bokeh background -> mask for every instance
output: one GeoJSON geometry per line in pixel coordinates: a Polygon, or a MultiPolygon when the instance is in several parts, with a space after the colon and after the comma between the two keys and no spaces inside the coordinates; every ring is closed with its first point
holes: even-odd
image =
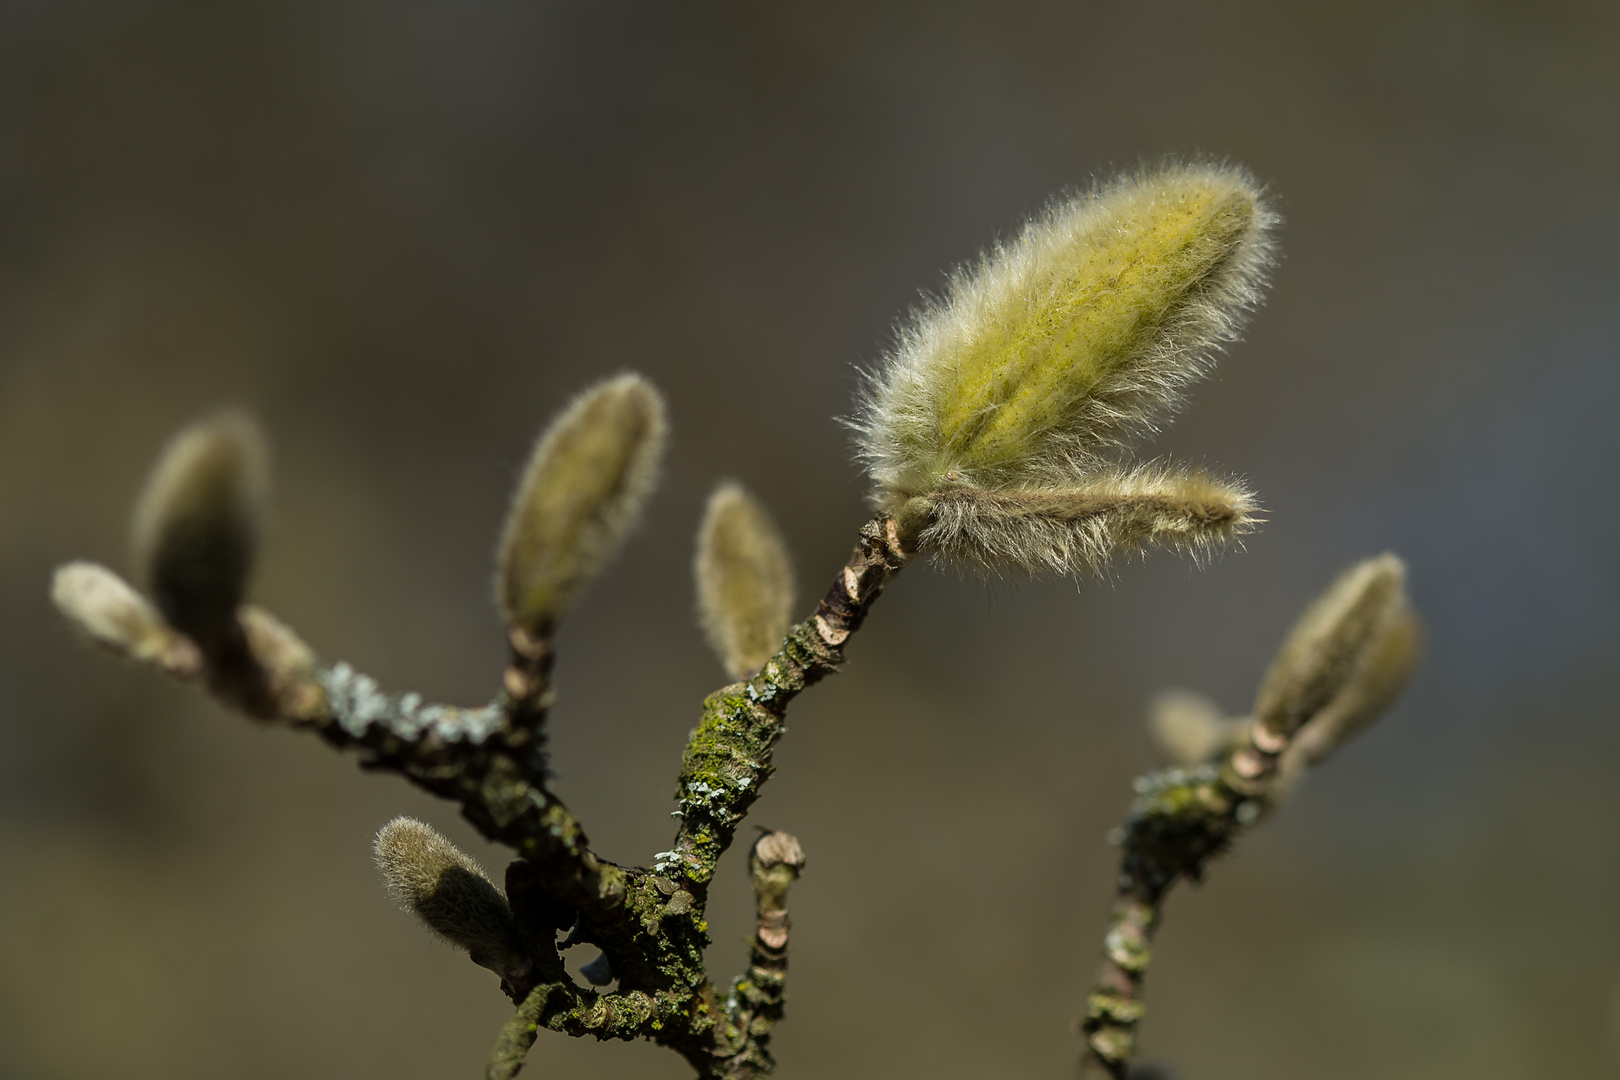
{"type": "MultiPolygon", "coordinates": [[[[1620,754],[1616,699],[1620,289],[1620,8],[1610,2],[876,2],[639,4],[606,0],[297,0],[278,3],[0,1],[0,1078],[473,1077],[508,1008],[492,979],[390,907],[369,861],[370,836],[392,814],[422,815],[496,868],[504,862],[444,805],[290,732],[252,727],[192,692],[89,652],[48,609],[48,572],[72,556],[126,566],[126,514],[147,465],[174,427],[224,402],[256,411],[277,447],[277,500],[256,594],[328,656],[439,698],[477,703],[492,694],[504,654],[487,578],[506,495],[538,426],[581,386],[620,369],[642,370],[668,393],[675,433],[665,481],[640,535],[565,627],[553,726],[558,785],[607,856],[638,863],[668,845],[674,769],[701,696],[723,680],[693,627],[688,562],[701,499],[725,475],[762,492],[792,541],[806,607],[843,560],[863,515],[863,485],[838,422],[901,310],[1055,192],[1165,152],[1229,155],[1271,183],[1287,221],[1277,282],[1248,336],[1154,449],[1247,474],[1272,514],[1264,531],[1205,571],[1161,555],[1101,583],[984,587],[919,567],[897,581],[854,646],[848,672],[800,699],[756,820],[800,835],[811,862],[797,891],[790,1016],[776,1038],[783,1078],[1069,1076],[1079,1046],[1069,1029],[1094,967],[1115,856],[1104,840],[1155,754],[1141,727],[1144,701],[1161,686],[1191,686],[1238,712],[1298,608],[1347,561],[1388,548],[1406,556],[1431,639],[1426,668],[1389,720],[1338,756],[1198,887],[1173,896],[1150,980],[1144,1054],[1187,1080],[1590,1077],[1620,1073],[1620,754]]],[[[547,1037],[530,1058],[536,1076],[671,1078],[687,1072],[667,1051],[547,1037]]],[[[741,964],[750,897],[736,857],[715,889],[713,964],[721,977],[741,964]]]]}

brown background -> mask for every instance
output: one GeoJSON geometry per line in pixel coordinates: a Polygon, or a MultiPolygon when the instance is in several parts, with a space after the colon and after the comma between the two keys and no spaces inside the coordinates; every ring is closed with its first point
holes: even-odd
{"type": "MultiPolygon", "coordinates": [[[[1169,151],[1230,155],[1273,185],[1285,216],[1284,261],[1267,307],[1185,416],[1152,450],[1238,470],[1262,492],[1272,524],[1206,572],[1159,555],[1103,584],[982,587],[922,568],[901,577],[853,648],[848,672],[800,701],[756,820],[798,833],[811,860],[798,892],[791,1011],[777,1038],[783,1077],[1064,1077],[1073,1069],[1072,1019],[1095,961],[1114,857],[1103,839],[1153,755],[1139,724],[1144,700],[1164,684],[1196,687],[1238,711],[1298,607],[1348,560],[1390,547],[1406,556],[1431,635],[1430,659],[1406,701],[1197,888],[1174,896],[1150,984],[1146,1053],[1193,1080],[1595,1077],[1620,1070],[1620,742],[1611,669],[1618,639],[1616,390],[1620,8],[1611,2],[646,4],[525,0],[238,4],[0,1],[0,1079],[474,1076],[507,1009],[490,975],[429,940],[387,902],[368,859],[370,835],[394,813],[422,815],[498,867],[449,808],[295,734],[251,727],[197,696],[79,647],[45,602],[50,567],[73,556],[125,566],[126,513],[146,466],[173,427],[222,402],[257,411],[278,449],[274,524],[255,594],[320,648],[398,687],[473,703],[492,693],[502,656],[487,574],[508,487],[538,426],[576,389],[616,369],[643,370],[668,393],[675,433],[665,481],[641,534],[564,630],[554,728],[558,785],[610,857],[641,862],[668,843],[674,766],[702,694],[722,681],[690,618],[689,546],[703,495],[723,475],[762,491],[790,537],[807,604],[842,560],[862,515],[862,484],[835,416],[917,292],[1068,184],[1169,151]]],[[[682,1077],[667,1052],[546,1038],[531,1059],[536,1076],[682,1077]]],[[[749,897],[735,857],[716,890],[714,966],[739,965],[749,897]]]]}

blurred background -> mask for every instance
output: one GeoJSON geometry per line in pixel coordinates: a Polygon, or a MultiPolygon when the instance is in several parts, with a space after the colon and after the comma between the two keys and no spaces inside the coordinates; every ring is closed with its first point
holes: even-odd
{"type": "MultiPolygon", "coordinates": [[[[665,483],[638,538],[563,629],[553,730],[558,786],[609,858],[640,863],[668,844],[675,767],[702,695],[724,681],[694,627],[688,561],[702,498],[724,476],[762,493],[792,542],[806,610],[846,555],[865,508],[845,429],[858,367],[880,356],[898,313],[1056,192],[1172,151],[1231,157],[1273,185],[1286,252],[1267,305],[1176,425],[1151,450],[1246,474],[1271,512],[1267,528],[1206,571],[1157,555],[1103,583],[982,586],[919,566],[896,582],[853,647],[847,672],[799,700],[755,821],[797,833],[810,859],[797,891],[790,1013],[775,1039],[783,1077],[1066,1077],[1079,1049],[1070,1028],[1094,969],[1131,777],[1159,762],[1141,726],[1149,695],[1170,685],[1199,689],[1238,713],[1297,610],[1348,561],[1389,548],[1406,557],[1431,646],[1417,684],[1386,721],[1336,757],[1199,886],[1172,896],[1150,979],[1143,1054],[1186,1080],[1600,1076],[1620,1072],[1620,743],[1612,674],[1620,627],[1618,395],[1620,8],[1610,2],[1364,2],[636,4],[603,0],[300,0],[271,4],[0,0],[0,1079],[475,1076],[508,1008],[491,975],[431,940],[385,898],[368,852],[376,828],[399,812],[425,817],[497,871],[505,862],[445,805],[301,736],[231,717],[200,695],[88,651],[47,605],[50,569],[77,556],[126,570],[127,513],[148,464],[175,427],[225,402],[254,410],[277,449],[274,521],[254,593],[326,655],[439,699],[480,703],[493,693],[505,655],[489,595],[491,550],[512,481],[539,426],[584,384],[632,367],[665,389],[675,426],[665,483]]],[[[530,1058],[535,1076],[687,1076],[666,1050],[549,1037],[530,1058]]],[[[714,890],[712,968],[722,981],[741,966],[752,898],[735,855],[714,890]]]]}

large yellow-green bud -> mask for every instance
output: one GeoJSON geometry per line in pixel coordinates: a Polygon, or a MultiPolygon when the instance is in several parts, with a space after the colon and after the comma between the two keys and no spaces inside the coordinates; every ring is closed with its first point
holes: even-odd
{"type": "Polygon", "coordinates": [[[497,567],[496,598],[506,622],[536,637],[545,637],[579,592],[615,553],[635,523],[645,498],[653,488],[665,436],[664,406],[656,390],[640,376],[628,373],[589,388],[553,421],[537,443],[513,501],[500,544],[497,567]]]}
{"type": "MultiPolygon", "coordinates": [[[[947,292],[914,315],[895,349],[868,383],[858,425],[879,508],[899,518],[903,535],[923,548],[962,556],[981,569],[1055,567],[1069,573],[1099,566],[1086,551],[1117,546],[1110,525],[1073,510],[1089,502],[1105,454],[1149,430],[1178,404],[1183,387],[1206,371],[1220,347],[1236,338],[1245,313],[1257,303],[1273,253],[1269,231],[1277,220],[1250,174],[1225,165],[1175,164],[1124,176],[1055,206],[952,278],[947,292]],[[935,510],[962,490],[1062,506],[1056,514],[1031,513],[1043,536],[1010,536],[1008,503],[994,510],[998,534],[978,539],[964,533],[985,501],[970,493],[942,517],[935,510]]],[[[1152,478],[1153,498],[1171,506],[1205,504],[1166,535],[1194,533],[1193,550],[1227,538],[1247,526],[1253,500],[1240,485],[1183,470],[1159,470],[1152,478]],[[1226,505],[1212,514],[1205,498],[1213,490],[1226,505]]],[[[1109,482],[1141,494],[1147,474],[1120,474],[1116,468],[1109,482]]]]}

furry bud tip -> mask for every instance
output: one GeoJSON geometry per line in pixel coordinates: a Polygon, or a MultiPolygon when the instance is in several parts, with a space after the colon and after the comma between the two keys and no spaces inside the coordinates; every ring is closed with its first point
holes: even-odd
{"type": "Polygon", "coordinates": [[[1314,736],[1328,740],[1322,754],[1352,733],[1372,720],[1397,696],[1416,667],[1419,634],[1405,591],[1405,565],[1397,556],[1388,553],[1366,560],[1348,569],[1306,610],[1281,647],[1261,684],[1255,707],[1255,721],[1271,736],[1290,739],[1322,720],[1328,724],[1314,736]]]}
{"type": "Polygon", "coordinates": [[[1117,557],[1138,552],[1150,543],[1200,560],[1254,527],[1259,511],[1253,494],[1239,482],[1188,469],[1150,465],[1131,468],[1106,467],[1064,487],[1012,487],[994,490],[965,486],[950,487],[908,500],[898,518],[900,532],[943,561],[975,570],[988,579],[1011,569],[1031,574],[1047,571],[1070,575],[1104,575],[1117,557]]]}
{"type": "Polygon", "coordinates": [[[243,413],[225,412],[185,427],[172,438],[150,474],[133,516],[133,545],[136,563],[143,569],[155,601],[170,623],[208,648],[226,633],[243,598],[260,537],[268,478],[267,449],[256,424],[243,413]]]}
{"type": "Polygon", "coordinates": [[[515,985],[531,965],[507,902],[478,864],[425,823],[401,816],[381,828],[374,843],[375,858],[389,891],[401,907],[417,916],[425,926],[452,944],[468,952],[473,962],[494,971],[515,985]]]}
{"type": "Polygon", "coordinates": [[[57,609],[97,644],[136,661],[156,664],[177,675],[188,676],[200,672],[202,659],[195,645],[168,625],[155,607],[119,576],[103,566],[86,562],[73,562],[58,568],[53,578],[51,597],[57,609]]]}
{"type": "Polygon", "coordinates": [[[665,437],[664,403],[656,390],[640,376],[628,373],[588,389],[556,418],[538,441],[519,485],[502,535],[497,560],[496,600],[507,623],[538,637],[546,637],[578,593],[615,553],[636,522],[644,500],[653,488],[665,437]]]}
{"type": "Polygon", "coordinates": [[[737,483],[722,483],[709,499],[698,537],[694,570],[700,622],[711,645],[731,679],[743,679],[758,671],[779,647],[788,629],[794,590],[792,570],[782,538],[762,505],[737,483]]]}

